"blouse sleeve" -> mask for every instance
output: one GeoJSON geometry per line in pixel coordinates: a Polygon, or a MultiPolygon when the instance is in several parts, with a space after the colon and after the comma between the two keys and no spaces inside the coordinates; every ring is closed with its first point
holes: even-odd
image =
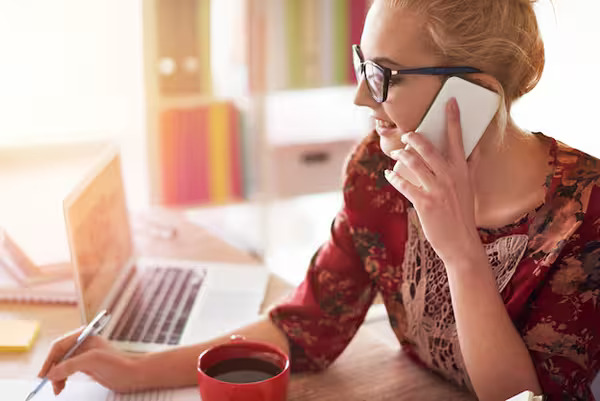
{"type": "Polygon", "coordinates": [[[270,311],[270,317],[275,324],[285,332],[290,343],[292,366],[292,370],[320,370],[329,365],[346,347],[360,326],[375,295],[375,290],[354,247],[346,213],[343,209],[336,217],[332,225],[330,240],[321,247],[312,258],[306,277],[290,298],[270,311]]]}
{"type": "MultiPolygon", "coordinates": [[[[557,260],[554,271],[531,304],[530,313],[522,334],[534,362],[540,383],[549,401],[560,400],[594,400],[590,387],[600,370],[600,223],[599,213],[588,214],[574,244],[557,260]]],[[[600,209],[597,205],[590,204],[593,209],[600,209]]]]}
{"type": "Polygon", "coordinates": [[[366,218],[373,225],[383,217],[376,215],[379,208],[373,206],[372,202],[378,202],[380,189],[386,187],[382,172],[393,165],[391,159],[384,156],[379,147],[379,136],[372,131],[355,149],[348,159],[344,176],[344,205],[333,221],[330,238],[313,256],[304,280],[291,297],[270,311],[270,319],[287,334],[290,345],[292,370],[319,370],[328,366],[347,346],[362,323],[377,291],[376,287],[365,266],[365,251],[361,233],[356,227],[364,225],[362,219],[365,210],[369,211],[366,218]]]}

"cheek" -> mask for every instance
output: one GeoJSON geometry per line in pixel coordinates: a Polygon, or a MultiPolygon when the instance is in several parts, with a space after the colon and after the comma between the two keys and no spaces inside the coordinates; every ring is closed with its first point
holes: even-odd
{"type": "Polygon", "coordinates": [[[414,131],[418,126],[436,95],[441,87],[441,82],[438,77],[428,76],[426,77],[415,77],[411,84],[402,85],[393,88],[384,106],[386,113],[399,129],[405,132],[414,131]]]}

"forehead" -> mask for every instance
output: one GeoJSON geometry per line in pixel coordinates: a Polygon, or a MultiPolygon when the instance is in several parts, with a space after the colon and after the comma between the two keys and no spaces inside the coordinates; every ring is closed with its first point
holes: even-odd
{"type": "Polygon", "coordinates": [[[432,51],[427,45],[426,32],[423,28],[425,21],[423,17],[408,9],[388,5],[386,0],[375,0],[368,13],[365,23],[361,40],[361,49],[366,59],[385,58],[392,60],[402,66],[416,66],[434,63],[436,59],[432,51]]]}

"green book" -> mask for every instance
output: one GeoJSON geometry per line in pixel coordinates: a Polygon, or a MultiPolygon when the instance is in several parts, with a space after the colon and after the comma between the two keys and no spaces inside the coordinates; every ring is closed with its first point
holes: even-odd
{"type": "Polygon", "coordinates": [[[304,77],[304,64],[302,59],[303,49],[303,39],[302,30],[303,24],[302,20],[303,14],[302,0],[286,0],[285,8],[286,18],[287,53],[289,73],[289,88],[300,88],[305,86],[304,77]]]}
{"type": "Polygon", "coordinates": [[[333,22],[334,26],[333,33],[333,79],[335,85],[342,85],[347,83],[347,64],[350,59],[349,36],[349,7],[348,0],[334,0],[333,9],[333,22]]]}

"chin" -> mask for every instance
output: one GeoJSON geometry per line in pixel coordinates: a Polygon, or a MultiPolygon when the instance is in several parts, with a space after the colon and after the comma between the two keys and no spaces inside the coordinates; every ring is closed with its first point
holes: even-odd
{"type": "Polygon", "coordinates": [[[384,154],[391,158],[390,153],[394,150],[404,148],[404,143],[400,139],[400,135],[391,138],[389,137],[380,136],[380,147],[384,154]]]}

